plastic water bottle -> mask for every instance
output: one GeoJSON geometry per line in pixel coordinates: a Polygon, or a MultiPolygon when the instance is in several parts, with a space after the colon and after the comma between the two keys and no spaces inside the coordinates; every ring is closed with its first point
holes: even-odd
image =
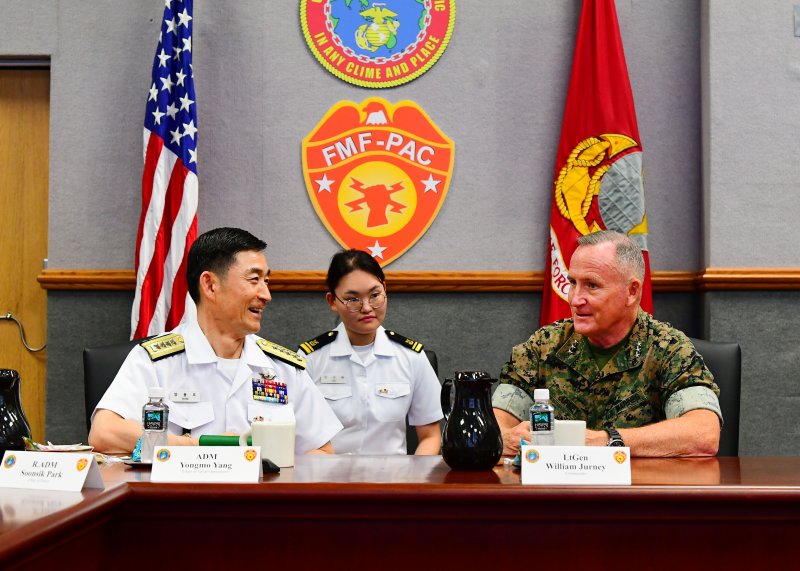
{"type": "Polygon", "coordinates": [[[551,446],[555,444],[554,433],[554,409],[549,400],[549,389],[534,389],[534,403],[530,408],[530,419],[532,438],[532,443],[536,445],[545,446],[551,446]]]}
{"type": "Polygon", "coordinates": [[[148,391],[149,401],[143,406],[142,413],[143,432],[142,436],[141,459],[142,463],[152,463],[154,450],[168,445],[168,425],[169,407],[163,401],[165,394],[165,389],[161,387],[150,387],[148,391]]]}

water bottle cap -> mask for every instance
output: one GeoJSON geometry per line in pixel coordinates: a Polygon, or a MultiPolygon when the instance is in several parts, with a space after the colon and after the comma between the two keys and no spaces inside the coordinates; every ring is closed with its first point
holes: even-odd
{"type": "Polygon", "coordinates": [[[149,387],[148,394],[150,398],[159,398],[163,399],[166,394],[164,387],[149,387]]]}
{"type": "Polygon", "coordinates": [[[534,392],[534,400],[549,400],[549,389],[545,388],[541,388],[543,389],[535,389],[534,392]]]}

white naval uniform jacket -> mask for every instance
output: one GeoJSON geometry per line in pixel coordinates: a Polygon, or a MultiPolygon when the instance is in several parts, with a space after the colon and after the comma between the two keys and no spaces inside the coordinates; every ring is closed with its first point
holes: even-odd
{"type": "Polygon", "coordinates": [[[429,424],[443,418],[440,401],[440,384],[424,352],[418,353],[390,340],[382,326],[377,329],[373,352],[363,364],[349,341],[344,325],[340,323],[336,329],[338,333],[336,340],[306,355],[307,371],[345,428],[335,436],[332,442],[336,453],[373,454],[406,454],[406,415],[413,426],[429,424]]]}
{"type": "Polygon", "coordinates": [[[139,346],[133,348],[111,385],[95,409],[108,409],[127,419],[142,422],[142,407],[148,400],[148,388],[154,386],[164,387],[169,408],[169,433],[181,435],[190,430],[193,437],[207,434],[244,433],[255,416],[285,418],[293,414],[296,419],[296,434],[295,449],[298,454],[320,447],[332,439],[342,426],[308,375],[306,371],[267,355],[257,346],[257,335],[247,335],[233,382],[219,370],[217,357],[197,322],[180,324],[173,332],[184,336],[185,351],[153,361],[145,349],[139,346]],[[274,380],[287,384],[288,404],[271,403],[254,399],[252,382],[262,372],[276,375],[274,380]],[[173,398],[174,391],[199,393],[199,402],[181,402],[173,398]]]}

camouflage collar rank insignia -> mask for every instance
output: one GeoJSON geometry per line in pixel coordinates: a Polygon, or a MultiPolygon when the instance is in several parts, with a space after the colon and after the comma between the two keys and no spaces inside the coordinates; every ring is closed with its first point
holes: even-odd
{"type": "Polygon", "coordinates": [[[410,339],[399,334],[393,331],[386,331],[387,336],[393,341],[398,343],[407,348],[413,351],[418,353],[422,350],[423,344],[417,341],[410,339]]]}
{"type": "Polygon", "coordinates": [[[306,360],[295,352],[268,340],[262,339],[258,339],[257,344],[264,353],[272,357],[289,364],[299,369],[306,369],[306,360]]]}
{"type": "Polygon", "coordinates": [[[144,340],[138,344],[146,350],[152,361],[156,361],[185,351],[185,345],[183,336],[175,333],[170,333],[144,340]]]}
{"type": "Polygon", "coordinates": [[[300,345],[300,349],[307,355],[318,349],[319,349],[333,342],[337,337],[338,331],[333,330],[320,335],[315,338],[305,342],[300,345]]]}

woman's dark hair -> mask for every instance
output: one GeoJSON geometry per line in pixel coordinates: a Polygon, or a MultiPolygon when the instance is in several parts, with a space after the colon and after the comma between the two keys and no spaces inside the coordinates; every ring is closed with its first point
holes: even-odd
{"type": "Polygon", "coordinates": [[[199,304],[199,283],[200,275],[205,271],[210,271],[220,276],[224,277],[240,251],[253,251],[260,252],[266,248],[266,243],[245,230],[234,228],[223,228],[212,229],[198,237],[193,243],[188,254],[187,265],[187,282],[189,294],[195,302],[199,304]]]}
{"type": "Polygon", "coordinates": [[[359,250],[352,249],[339,252],[332,257],[327,274],[326,281],[327,286],[330,293],[335,294],[335,290],[342,278],[348,274],[356,270],[361,270],[375,276],[381,283],[385,283],[385,277],[382,269],[375,259],[369,253],[359,250]]]}

